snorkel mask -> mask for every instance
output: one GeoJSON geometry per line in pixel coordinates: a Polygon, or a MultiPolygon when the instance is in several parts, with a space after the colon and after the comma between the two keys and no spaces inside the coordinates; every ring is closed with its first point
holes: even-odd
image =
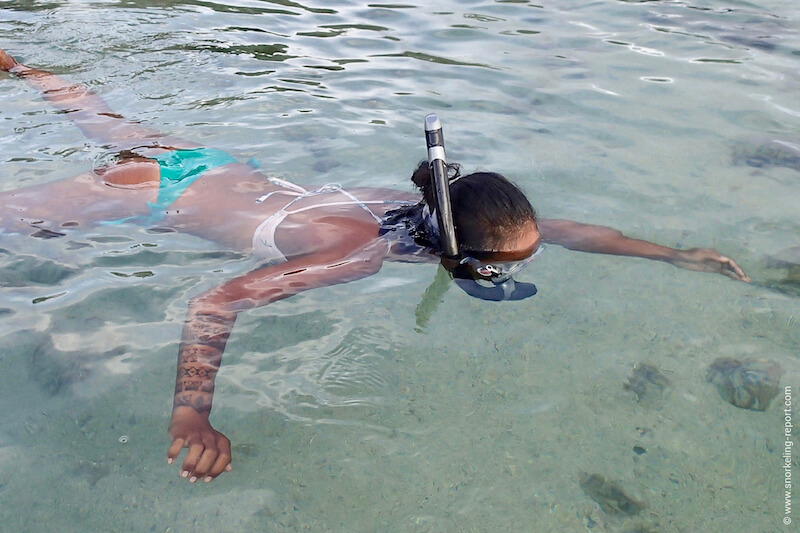
{"type": "Polygon", "coordinates": [[[430,114],[425,117],[425,132],[429,166],[432,176],[436,218],[442,250],[441,264],[450,273],[456,284],[470,296],[489,301],[520,300],[535,295],[537,291],[535,284],[514,281],[513,275],[521,270],[541,251],[541,247],[530,256],[522,260],[510,261],[502,261],[502,253],[485,252],[493,257],[493,261],[482,261],[477,252],[471,254],[460,254],[456,237],[451,204],[442,126],[436,114],[430,114]]]}

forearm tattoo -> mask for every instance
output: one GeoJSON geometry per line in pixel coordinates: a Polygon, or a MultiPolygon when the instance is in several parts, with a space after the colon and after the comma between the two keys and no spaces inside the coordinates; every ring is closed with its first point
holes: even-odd
{"type": "Polygon", "coordinates": [[[179,353],[177,374],[173,407],[188,406],[200,413],[210,412],[213,398],[215,377],[219,369],[226,342],[232,330],[235,320],[235,314],[206,313],[190,314],[184,327],[179,353]]]}

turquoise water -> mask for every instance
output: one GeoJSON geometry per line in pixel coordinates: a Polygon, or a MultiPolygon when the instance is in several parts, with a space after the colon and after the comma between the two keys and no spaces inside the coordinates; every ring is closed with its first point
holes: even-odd
{"type": "MultiPolygon", "coordinates": [[[[750,285],[643,260],[575,254],[552,246],[521,276],[539,286],[539,296],[523,302],[492,306],[452,289],[426,326],[415,323],[415,310],[436,269],[430,266],[387,264],[377,277],[308,293],[240,316],[218,379],[212,421],[234,444],[234,471],[209,485],[189,485],[165,459],[177,345],[188,298],[255,266],[248,258],[191,236],[153,234],[136,227],[108,227],[69,239],[0,239],[0,472],[0,529],[11,531],[783,531],[783,396],[762,413],[726,404],[704,376],[716,357],[767,358],[784,368],[781,385],[800,386],[800,303],[796,269],[800,232],[800,9],[788,2],[579,2],[475,1],[381,3],[254,1],[234,2],[0,2],[0,45],[25,62],[91,86],[117,111],[154,128],[228,151],[243,161],[254,157],[266,171],[297,182],[411,188],[407,177],[424,154],[421,117],[434,110],[443,119],[450,160],[504,173],[525,188],[541,216],[604,224],[668,246],[711,246],[735,258],[755,281],[750,285]],[[614,480],[646,508],[635,514],[606,512],[585,488],[585,473],[614,480]],[[623,387],[636,363],[656,364],[672,383],[664,397],[645,403],[623,387]]],[[[108,156],[21,81],[0,74],[0,190],[67,178],[91,168],[108,156]]]]}

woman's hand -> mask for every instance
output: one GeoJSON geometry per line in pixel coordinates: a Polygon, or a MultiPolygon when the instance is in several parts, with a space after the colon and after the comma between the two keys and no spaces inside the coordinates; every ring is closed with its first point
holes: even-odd
{"type": "Polygon", "coordinates": [[[193,483],[201,478],[206,482],[210,482],[224,471],[231,471],[231,452],[229,439],[212,427],[208,420],[208,413],[202,414],[187,406],[178,406],[173,411],[172,418],[168,432],[172,442],[168,452],[167,464],[172,464],[184,447],[188,448],[188,452],[184,460],[181,470],[180,475],[193,483]]]}
{"type": "Polygon", "coordinates": [[[693,248],[686,250],[676,250],[674,256],[668,261],[672,264],[678,267],[697,271],[718,273],[741,281],[748,282],[751,280],[733,259],[725,256],[713,249],[705,248],[693,248]]]}

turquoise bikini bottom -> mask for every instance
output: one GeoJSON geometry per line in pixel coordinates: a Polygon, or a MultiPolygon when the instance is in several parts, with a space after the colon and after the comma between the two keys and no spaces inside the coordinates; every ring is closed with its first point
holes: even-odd
{"type": "Polygon", "coordinates": [[[207,148],[196,149],[185,149],[166,152],[156,155],[151,158],[158,162],[160,171],[160,182],[158,195],[156,201],[146,203],[150,210],[150,215],[139,215],[116,220],[103,222],[104,226],[131,222],[147,224],[157,222],[163,219],[167,210],[183,193],[189,186],[206,172],[210,170],[237,161],[229,154],[219,149],[207,148]]]}

